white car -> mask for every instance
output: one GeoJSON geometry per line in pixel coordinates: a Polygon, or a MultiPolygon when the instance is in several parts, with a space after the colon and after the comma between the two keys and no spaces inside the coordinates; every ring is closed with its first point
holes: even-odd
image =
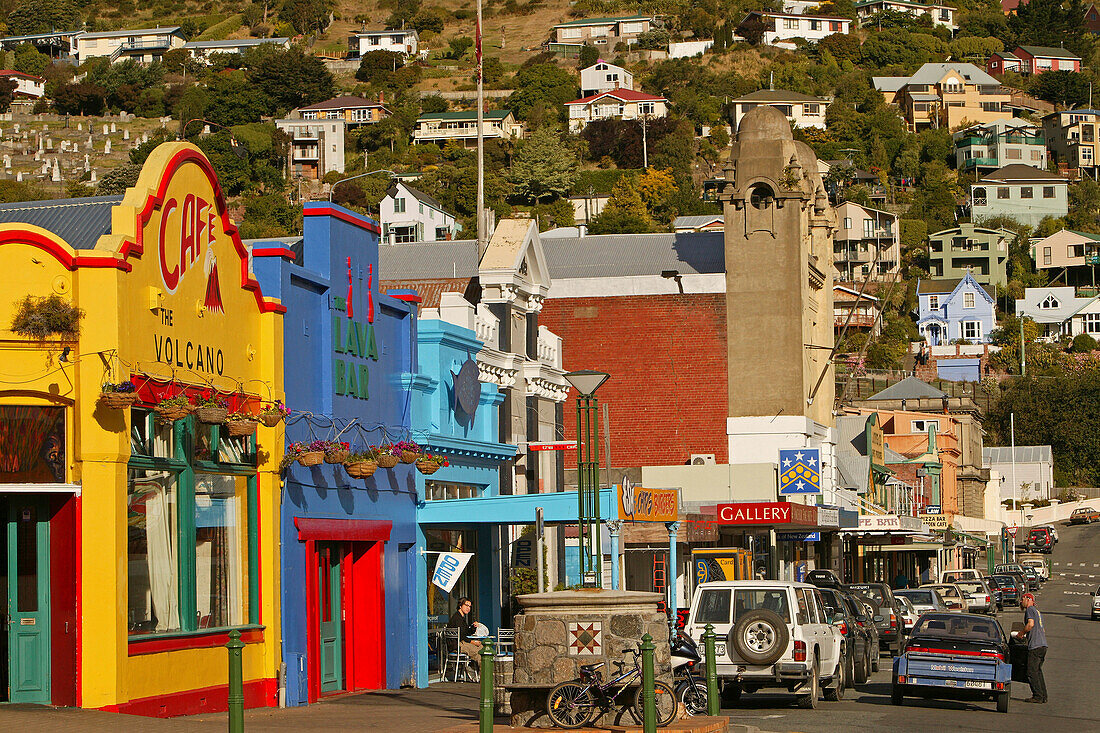
{"type": "Polygon", "coordinates": [[[980,580],[982,576],[979,570],[972,568],[967,569],[958,569],[943,571],[940,576],[940,583],[945,584],[950,584],[969,579],[980,580]]]}
{"type": "Polygon", "coordinates": [[[1098,588],[1096,592],[1093,593],[1091,619],[1096,620],[1100,619],[1100,588],[1098,588]]]}
{"type": "Polygon", "coordinates": [[[1033,568],[1040,576],[1041,580],[1049,580],[1049,573],[1050,571],[1045,559],[1033,557],[1021,557],[1018,562],[1021,566],[1033,568]]]}
{"type": "Polygon", "coordinates": [[[902,617],[906,636],[911,632],[920,616],[920,613],[909,599],[895,591],[894,597],[902,607],[902,617]]]}
{"type": "Polygon", "coordinates": [[[695,589],[685,632],[705,651],[704,636],[706,624],[712,624],[718,637],[715,652],[717,673],[725,684],[725,692],[737,697],[764,688],[784,688],[797,695],[800,706],[816,708],[822,689],[827,700],[840,700],[850,683],[843,662],[844,638],[840,629],[831,624],[818,588],[804,583],[744,580],[702,583],[695,589]]]}

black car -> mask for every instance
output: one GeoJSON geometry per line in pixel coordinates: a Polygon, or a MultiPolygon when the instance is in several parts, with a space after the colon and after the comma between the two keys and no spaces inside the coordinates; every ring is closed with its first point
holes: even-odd
{"type": "Polygon", "coordinates": [[[879,661],[881,654],[881,649],[879,633],[873,619],[877,612],[877,606],[870,599],[851,593],[846,593],[845,597],[849,602],[855,614],[857,626],[866,636],[870,651],[871,667],[871,672],[877,672],[879,668],[879,661]]]}
{"type": "Polygon", "coordinates": [[[845,642],[844,653],[847,678],[858,684],[866,682],[871,673],[871,649],[867,633],[858,624],[856,610],[844,592],[833,588],[821,588],[820,593],[823,600],[830,623],[839,628],[844,637],[845,642]]]}
{"type": "Polygon", "coordinates": [[[1001,594],[1001,599],[1002,607],[1018,605],[1021,597],[1024,591],[1017,578],[1011,575],[1003,574],[996,574],[990,577],[992,581],[1001,594]]]}
{"type": "Polygon", "coordinates": [[[904,634],[900,608],[896,601],[888,584],[882,583],[857,583],[844,586],[845,590],[859,594],[870,599],[878,608],[873,620],[879,632],[880,642],[892,655],[900,652],[904,634]]]}

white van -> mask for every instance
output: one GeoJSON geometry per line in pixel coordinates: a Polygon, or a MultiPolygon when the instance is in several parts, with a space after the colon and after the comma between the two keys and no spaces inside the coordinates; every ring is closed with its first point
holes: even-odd
{"type": "Polygon", "coordinates": [[[1049,580],[1050,571],[1045,559],[1040,556],[1030,555],[1019,555],[1018,562],[1021,566],[1033,568],[1039,575],[1042,580],[1049,580]]]}
{"type": "Polygon", "coordinates": [[[980,571],[973,568],[967,569],[956,569],[943,571],[940,575],[940,584],[948,583],[946,584],[954,583],[960,580],[981,580],[982,576],[980,571]]]}
{"type": "Polygon", "coordinates": [[[718,637],[715,649],[717,674],[724,681],[726,694],[732,692],[735,697],[767,687],[785,688],[798,696],[801,707],[817,707],[821,689],[829,700],[839,700],[851,681],[847,680],[843,663],[844,639],[840,629],[831,623],[819,590],[814,586],[803,583],[743,580],[701,583],[693,594],[686,631],[703,651],[706,624],[712,624],[718,637]]]}

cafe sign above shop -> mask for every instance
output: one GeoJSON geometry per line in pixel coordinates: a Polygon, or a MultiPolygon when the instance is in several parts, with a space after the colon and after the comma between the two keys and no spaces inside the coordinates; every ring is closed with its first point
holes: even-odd
{"type": "Polygon", "coordinates": [[[677,522],[679,509],[679,493],[677,489],[651,489],[638,486],[624,477],[618,488],[618,500],[619,516],[621,520],[653,522],[677,522]]]}

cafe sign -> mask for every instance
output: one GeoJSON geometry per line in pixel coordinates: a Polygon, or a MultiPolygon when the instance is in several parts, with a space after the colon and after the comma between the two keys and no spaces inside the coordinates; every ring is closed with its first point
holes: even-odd
{"type": "Polygon", "coordinates": [[[929,530],[936,531],[945,531],[949,526],[948,515],[944,514],[922,514],[920,517],[921,521],[927,526],[929,530]]]}
{"type": "Polygon", "coordinates": [[[638,486],[625,477],[618,488],[618,498],[619,518],[623,520],[653,522],[677,522],[679,509],[679,493],[677,489],[651,489],[638,486]]]}

